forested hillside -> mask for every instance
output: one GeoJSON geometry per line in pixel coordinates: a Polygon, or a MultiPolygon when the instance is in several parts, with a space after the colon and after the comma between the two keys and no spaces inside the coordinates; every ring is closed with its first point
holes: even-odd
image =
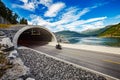
{"type": "Polygon", "coordinates": [[[99,36],[106,37],[120,37],[120,22],[119,24],[113,25],[103,32],[104,33],[99,34],[99,36]]]}
{"type": "Polygon", "coordinates": [[[27,20],[24,18],[20,18],[18,14],[11,10],[7,7],[6,7],[4,3],[0,0],[0,16],[1,16],[12,24],[18,24],[16,23],[23,24],[27,24],[27,20]],[[17,20],[20,19],[19,21],[17,20]]]}

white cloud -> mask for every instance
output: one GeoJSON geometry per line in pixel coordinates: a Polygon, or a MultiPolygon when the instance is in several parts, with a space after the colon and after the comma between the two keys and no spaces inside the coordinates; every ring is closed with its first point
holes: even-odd
{"type": "Polygon", "coordinates": [[[36,25],[47,26],[52,24],[50,23],[39,16],[33,15],[32,15],[29,17],[33,20],[29,21],[29,24],[34,25],[36,25]]]}
{"type": "Polygon", "coordinates": [[[55,24],[59,24],[57,25],[69,23],[78,19],[79,19],[79,16],[76,14],[74,13],[78,11],[77,10],[76,8],[71,8],[67,10],[61,17],[61,19],[53,23],[55,24]]]}
{"type": "MultiPolygon", "coordinates": [[[[54,18],[48,19],[43,19],[42,17],[33,15],[32,16],[31,18],[32,20],[28,22],[31,23],[35,25],[39,25],[44,26],[53,31],[54,32],[63,30],[67,30],[80,31],[90,28],[99,28],[104,26],[104,25],[103,21],[108,17],[103,17],[91,18],[86,20],[82,20],[81,17],[82,16],[86,14],[92,10],[94,8],[99,7],[97,6],[91,6],[93,7],[82,8],[84,9],[79,9],[76,7],[72,7],[65,10],[64,9],[64,13],[59,17],[59,20],[55,21],[54,22],[54,18]]],[[[65,4],[63,3],[58,2],[60,3],[56,3],[52,5],[51,4],[51,8],[50,6],[47,12],[46,12],[44,16],[47,16],[52,17],[56,16],[61,9],[65,7],[65,4]]]]}
{"type": "Polygon", "coordinates": [[[82,10],[80,10],[74,7],[67,9],[67,11],[62,15],[61,19],[55,22],[54,21],[54,25],[58,25],[67,24],[71,23],[79,19],[80,19],[80,17],[84,15],[91,10],[88,10],[90,9],[85,8],[82,10]],[[76,12],[77,12],[77,13],[76,14],[76,12]]]}
{"type": "Polygon", "coordinates": [[[81,31],[89,30],[90,28],[90,30],[93,29],[97,29],[105,27],[104,23],[102,22],[104,21],[98,21],[88,24],[81,25],[82,27],[81,31]]]}
{"type": "Polygon", "coordinates": [[[29,1],[27,0],[20,0],[21,2],[26,3],[29,1]]]}
{"type": "Polygon", "coordinates": [[[26,10],[33,11],[37,8],[38,4],[37,0],[32,0],[31,2],[27,0],[19,0],[24,3],[21,5],[15,4],[11,5],[15,8],[21,8],[26,10]]]}
{"type": "Polygon", "coordinates": [[[79,31],[79,32],[84,30],[91,29],[95,29],[104,27],[104,23],[102,22],[108,17],[103,17],[93,18],[86,20],[78,20],[71,22],[73,23],[67,23],[67,25],[65,21],[64,23],[62,22],[61,24],[57,22],[52,22],[52,23],[49,21],[43,19],[42,17],[34,15],[31,15],[31,19],[33,20],[29,21],[29,24],[36,25],[40,25],[45,27],[49,29],[54,32],[64,30],[68,30],[79,31]]]}
{"type": "Polygon", "coordinates": [[[85,8],[80,12],[79,16],[83,16],[84,15],[92,9],[86,8],[85,8]]]}
{"type": "Polygon", "coordinates": [[[33,3],[26,3],[28,4],[24,4],[23,8],[29,10],[34,10],[35,8],[35,4],[33,3]]]}
{"type": "Polygon", "coordinates": [[[65,4],[61,2],[57,2],[59,3],[52,4],[48,9],[48,10],[44,15],[44,16],[49,17],[55,17],[58,13],[59,11],[65,7],[65,4]]]}
{"type": "Polygon", "coordinates": [[[114,19],[120,19],[120,15],[118,15],[114,17],[116,18],[114,19]]]}
{"type": "MultiPolygon", "coordinates": [[[[98,6],[99,5],[95,6],[94,6],[81,9],[81,10],[75,7],[68,8],[66,11],[65,13],[64,11],[64,13],[61,18],[61,19],[55,22],[54,21],[54,25],[62,25],[65,24],[63,25],[71,23],[78,21],[78,24],[79,22],[78,20],[82,17],[81,16],[85,15],[86,14],[94,8],[97,8],[98,6]]],[[[83,21],[81,20],[80,20],[81,23],[83,21]]],[[[94,17],[93,19],[95,19],[94,17]]]]}
{"type": "Polygon", "coordinates": [[[42,0],[38,1],[41,2],[39,3],[47,7],[51,7],[49,6],[51,5],[53,1],[51,0],[42,0]]]}
{"type": "Polygon", "coordinates": [[[68,29],[69,30],[78,31],[78,32],[88,29],[95,29],[104,27],[103,21],[108,17],[100,17],[98,18],[93,18],[86,20],[78,20],[69,24],[64,25],[64,27],[68,29]]]}
{"type": "Polygon", "coordinates": [[[24,3],[21,5],[15,4],[11,5],[15,8],[19,8],[18,7],[26,10],[33,11],[37,8],[38,8],[38,5],[41,4],[47,7],[48,7],[52,4],[52,0],[30,0],[32,1],[26,0],[19,0],[24,3]]]}
{"type": "Polygon", "coordinates": [[[86,20],[85,20],[78,24],[83,24],[92,22],[99,21],[106,19],[108,17],[99,17],[97,18],[93,18],[86,20]]]}
{"type": "Polygon", "coordinates": [[[92,22],[101,21],[107,18],[108,17],[101,17],[97,18],[93,18],[86,20],[78,20],[66,25],[64,25],[68,28],[75,27],[85,24],[91,23],[92,22]]]}
{"type": "Polygon", "coordinates": [[[14,7],[17,7],[22,8],[26,10],[32,11],[35,10],[35,5],[32,3],[25,3],[25,4],[21,6],[22,5],[14,5],[14,7]]]}
{"type": "Polygon", "coordinates": [[[78,31],[79,32],[90,29],[96,29],[105,27],[104,23],[102,22],[104,21],[95,21],[97,22],[93,22],[79,25],[75,26],[75,25],[68,26],[70,25],[66,25],[66,28],[69,30],[78,31]]]}

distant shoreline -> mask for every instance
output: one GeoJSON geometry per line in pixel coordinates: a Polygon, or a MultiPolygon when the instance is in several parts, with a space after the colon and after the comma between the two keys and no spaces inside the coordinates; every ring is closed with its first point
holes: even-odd
{"type": "Polygon", "coordinates": [[[109,36],[98,36],[101,38],[120,38],[120,36],[111,36],[113,37],[109,36]]]}

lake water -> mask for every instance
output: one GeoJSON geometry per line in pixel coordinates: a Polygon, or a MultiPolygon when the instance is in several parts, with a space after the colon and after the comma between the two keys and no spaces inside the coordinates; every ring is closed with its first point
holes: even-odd
{"type": "Polygon", "coordinates": [[[74,37],[67,39],[71,42],[69,43],[76,44],[81,44],[94,45],[100,45],[109,46],[116,47],[120,47],[120,38],[106,38],[92,37],[74,37]]]}

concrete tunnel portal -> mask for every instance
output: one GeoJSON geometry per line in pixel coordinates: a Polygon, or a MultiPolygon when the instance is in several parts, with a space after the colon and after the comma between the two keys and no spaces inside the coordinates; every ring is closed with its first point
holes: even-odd
{"type": "Polygon", "coordinates": [[[24,27],[18,31],[15,35],[13,39],[13,44],[14,42],[15,47],[22,46],[28,46],[26,47],[35,46],[40,46],[48,44],[50,42],[57,42],[55,35],[47,29],[43,27],[38,26],[34,27],[36,26],[26,26],[28,27],[24,27]]]}

